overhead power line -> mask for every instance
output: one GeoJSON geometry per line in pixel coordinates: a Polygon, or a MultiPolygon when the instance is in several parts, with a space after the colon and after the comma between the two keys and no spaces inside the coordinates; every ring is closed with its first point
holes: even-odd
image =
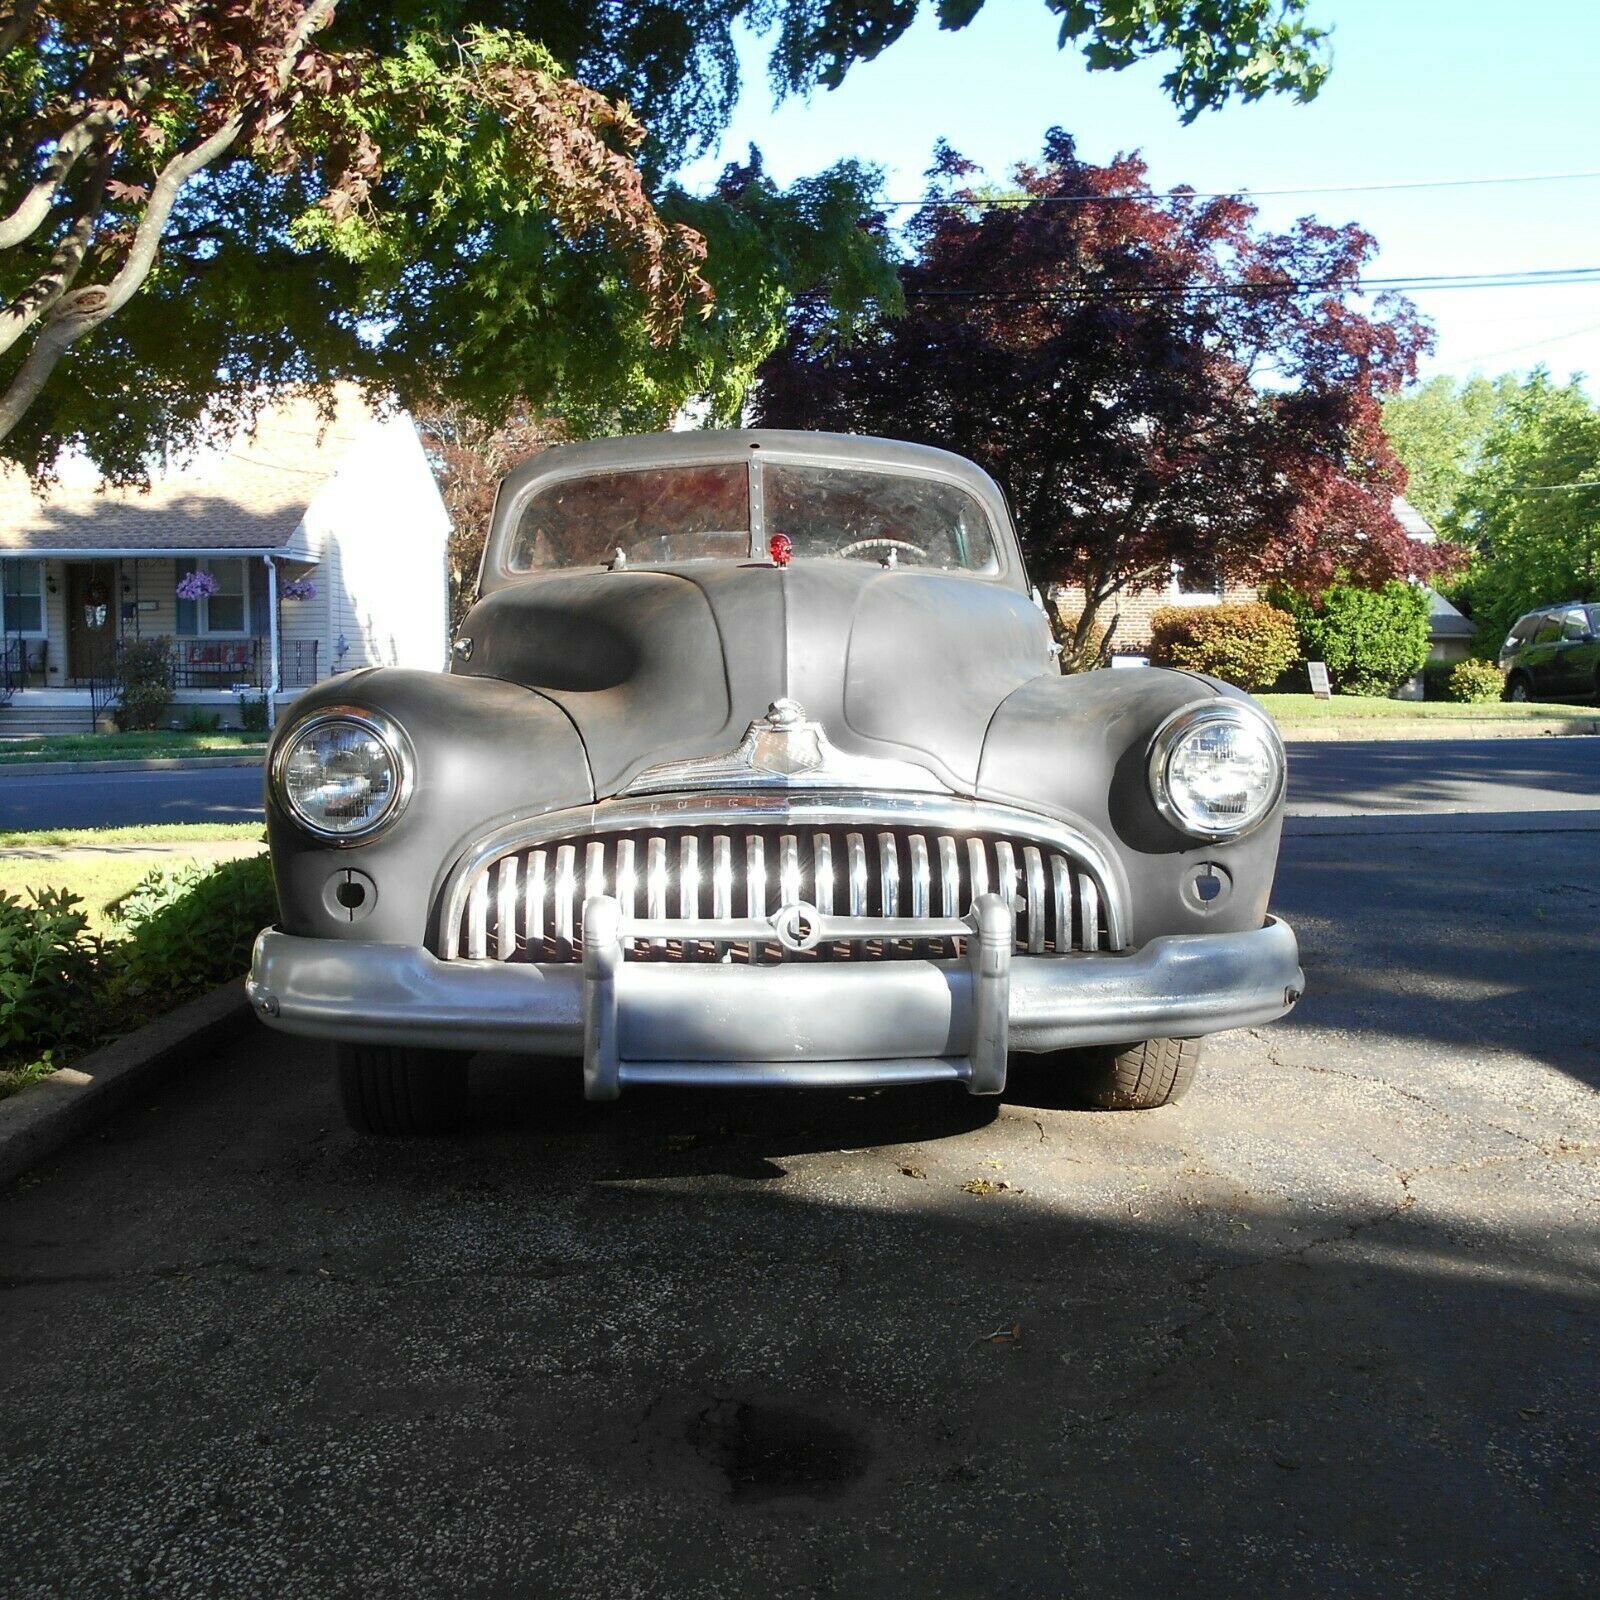
{"type": "Polygon", "coordinates": [[[923,299],[972,299],[1028,303],[1110,299],[1143,300],[1162,297],[1207,296],[1250,298],[1341,290],[1364,292],[1383,290],[1429,291],[1438,289],[1541,288],[1564,284],[1600,283],[1600,266],[1521,270],[1473,274],[1432,274],[1358,279],[1236,281],[1122,287],[1113,285],[1018,291],[906,286],[906,296],[923,299]]]}
{"type": "Polygon", "coordinates": [[[880,200],[875,204],[889,208],[1017,208],[1037,204],[1108,204],[1120,201],[1250,199],[1311,195],[1517,185],[1600,179],[1600,170],[1454,178],[1342,183],[1288,187],[1242,188],[1225,191],[1200,191],[1184,189],[1037,196],[1026,194],[966,198],[942,197],[880,200]]]}

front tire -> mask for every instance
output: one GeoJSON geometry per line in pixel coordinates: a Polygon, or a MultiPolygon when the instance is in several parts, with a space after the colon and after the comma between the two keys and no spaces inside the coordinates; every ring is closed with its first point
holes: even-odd
{"type": "Polygon", "coordinates": [[[1201,1039],[1175,1039],[1157,1038],[1126,1046],[1080,1052],[1075,1088],[1088,1107],[1101,1110],[1148,1110],[1178,1102],[1190,1088],[1201,1056],[1201,1039]]]}
{"type": "Polygon", "coordinates": [[[341,1103],[349,1125],[359,1132],[388,1136],[421,1136],[445,1133],[461,1125],[467,1098],[467,1056],[456,1052],[356,1043],[339,1043],[334,1047],[341,1103]]]}

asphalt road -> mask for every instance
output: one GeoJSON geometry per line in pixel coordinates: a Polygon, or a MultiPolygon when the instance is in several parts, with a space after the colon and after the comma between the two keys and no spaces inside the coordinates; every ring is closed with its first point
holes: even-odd
{"type": "Polygon", "coordinates": [[[259,1033],[0,1195],[0,1590],[13,1597],[182,1596],[974,1596],[1573,1596],[1600,1582],[1600,1213],[1600,818],[1573,815],[1559,831],[1325,822],[1287,839],[1276,904],[1301,933],[1310,988],[1291,1022],[1219,1038],[1184,1104],[1147,1115],[1076,1113],[1050,1077],[1017,1072],[1001,1105],[941,1089],[862,1095],[634,1095],[615,1107],[585,1107],[568,1068],[480,1061],[471,1131],[437,1144],[364,1141],[342,1127],[323,1050],[259,1033]]]}
{"type": "MultiPolygon", "coordinates": [[[[1575,738],[1305,743],[1291,745],[1290,813],[1294,815],[1343,815],[1393,812],[1462,812],[1600,809],[1600,738],[1575,738]]],[[[0,774],[0,828],[89,827],[153,822],[252,821],[261,815],[261,769],[231,767],[158,773],[85,774],[33,778],[0,774]]]]}

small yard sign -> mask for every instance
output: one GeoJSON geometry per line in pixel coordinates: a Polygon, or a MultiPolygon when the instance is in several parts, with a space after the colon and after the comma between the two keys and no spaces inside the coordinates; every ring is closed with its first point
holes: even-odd
{"type": "Polygon", "coordinates": [[[1331,699],[1331,685],[1326,664],[1320,661],[1309,661],[1307,665],[1312,693],[1317,699],[1331,699]]]}

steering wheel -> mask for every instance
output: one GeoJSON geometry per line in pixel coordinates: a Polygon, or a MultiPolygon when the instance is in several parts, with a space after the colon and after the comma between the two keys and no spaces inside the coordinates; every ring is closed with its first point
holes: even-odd
{"type": "Polygon", "coordinates": [[[835,554],[840,557],[847,557],[858,554],[896,550],[910,551],[923,560],[930,558],[928,550],[909,541],[890,537],[871,537],[856,541],[837,550],[835,554]]]}

